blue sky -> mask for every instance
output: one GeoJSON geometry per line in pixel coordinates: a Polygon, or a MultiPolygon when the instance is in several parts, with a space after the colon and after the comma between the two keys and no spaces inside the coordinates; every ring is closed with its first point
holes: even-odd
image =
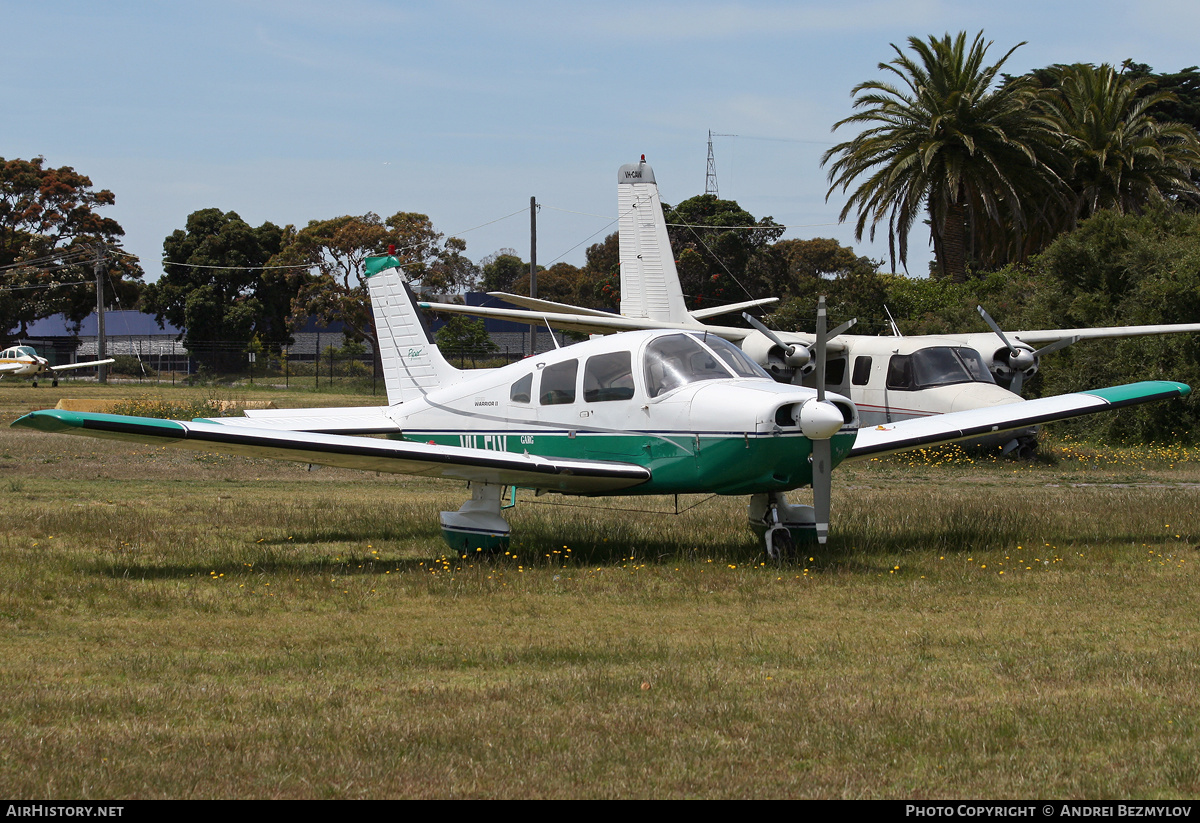
{"type": "MultiPolygon", "coordinates": [[[[910,36],[984,30],[994,60],[1024,40],[1005,66],[1011,74],[1057,62],[1118,63],[1127,58],[1170,72],[1199,63],[1200,4],[1178,0],[1073,3],[856,0],[825,2],[402,3],[383,0],[191,2],[0,2],[7,36],[0,54],[0,157],[45,157],[48,165],[71,165],[117,195],[108,213],[126,228],[125,248],[141,256],[150,280],[159,275],[163,239],[198,208],[234,210],[250,223],[299,224],[344,214],[422,212],[445,234],[461,232],[472,260],[508,246],[529,257],[528,214],[493,222],[540,200],[538,262],[584,263],[584,249],[616,228],[615,169],[644,153],[654,167],[664,199],[673,203],[704,192],[707,130],[740,136],[714,139],[720,195],[791,227],[785,237],[834,237],[868,256],[886,258],[886,243],[855,242],[851,225],[837,225],[843,196],[829,198],[821,154],[853,131],[830,128],[851,112],[851,87],[881,76],[876,67],[910,36]]],[[[927,234],[923,227],[910,238],[910,272],[928,267],[927,234]]]]}

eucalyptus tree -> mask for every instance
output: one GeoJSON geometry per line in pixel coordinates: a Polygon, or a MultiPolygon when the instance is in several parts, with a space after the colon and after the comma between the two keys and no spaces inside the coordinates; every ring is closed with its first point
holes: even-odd
{"type": "Polygon", "coordinates": [[[879,223],[887,223],[891,263],[906,263],[909,231],[926,214],[940,273],[956,282],[965,281],[967,257],[988,251],[968,249],[968,238],[990,236],[980,228],[985,224],[1019,233],[1027,226],[1026,192],[1055,196],[1058,182],[1050,161],[1061,145],[1054,120],[1033,106],[1037,89],[1024,79],[997,85],[1000,69],[1022,42],[993,64],[984,64],[992,41],[985,41],[981,31],[968,46],[966,32],[953,36],[907,39],[910,55],[892,43],[896,58],[878,67],[891,75],[890,82],[871,80],[853,88],[855,114],[836,123],[833,130],[850,125],[866,126],[860,134],[827,150],[821,164],[829,164],[830,197],[839,187],[845,193],[858,181],[839,217],[843,220],[857,210],[856,238],[861,239],[869,224],[871,240],[879,223]]]}
{"type": "Polygon", "coordinates": [[[0,158],[0,283],[0,343],[9,339],[12,333],[24,337],[27,325],[40,318],[63,312],[70,321],[78,321],[95,309],[94,262],[101,248],[117,251],[104,263],[110,282],[121,299],[131,304],[136,299],[143,273],[135,258],[118,250],[124,231],[115,219],[102,215],[99,210],[115,204],[115,194],[107,189],[95,190],[91,179],[69,166],[53,168],[40,156],[30,160],[0,158]]]}

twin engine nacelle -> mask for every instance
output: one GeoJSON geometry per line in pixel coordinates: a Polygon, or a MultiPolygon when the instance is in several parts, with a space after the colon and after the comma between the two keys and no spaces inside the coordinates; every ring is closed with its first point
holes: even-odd
{"type": "Polygon", "coordinates": [[[1014,345],[1018,352],[1014,356],[1007,347],[998,348],[993,354],[988,365],[993,374],[1004,376],[1009,376],[1019,373],[1023,373],[1027,376],[1032,376],[1037,370],[1039,363],[1039,359],[1034,349],[1026,344],[1019,343],[1014,345]]]}

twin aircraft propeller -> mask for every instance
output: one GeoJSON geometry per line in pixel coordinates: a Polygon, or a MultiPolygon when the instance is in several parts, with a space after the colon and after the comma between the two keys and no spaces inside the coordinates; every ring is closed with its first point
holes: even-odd
{"type": "Polygon", "coordinates": [[[840,462],[1022,429],[1036,424],[1189,394],[1188,385],[1156,381],[866,426],[855,403],[826,386],[827,358],[834,345],[826,330],[824,301],[819,304],[817,334],[805,347],[814,363],[815,387],[777,382],[745,351],[707,329],[654,328],[595,338],[492,370],[459,370],[448,364],[434,343],[394,256],[369,258],[368,280],[389,401],[384,407],[246,411],[246,417],[183,421],[52,410],[29,413],[12,424],[24,428],[391,473],[454,478],[469,482],[472,496],[457,512],[441,512],[442,535],[455,551],[493,550],[507,544],[510,529],[501,516],[503,489],[508,486],[579,496],[691,494],[750,495],[749,519],[772,558],[787,558],[797,542],[827,539],[833,470],[840,462]],[[812,485],[815,506],[788,504],[786,492],[812,485]]]}

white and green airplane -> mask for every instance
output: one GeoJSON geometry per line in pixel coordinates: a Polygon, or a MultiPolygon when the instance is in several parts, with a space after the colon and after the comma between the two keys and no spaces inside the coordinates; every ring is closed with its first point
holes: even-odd
{"type": "MultiPolygon", "coordinates": [[[[244,418],[180,421],[52,410],[33,412],[12,423],[25,428],[392,473],[455,478],[469,482],[472,497],[457,512],[441,512],[442,534],[457,552],[494,549],[507,543],[510,529],[500,514],[505,486],[580,496],[708,493],[750,496],[749,523],[763,535],[769,556],[786,557],[798,540],[826,540],[833,470],[842,460],[868,457],[1188,394],[1188,386],[1161,380],[861,429],[857,406],[846,397],[826,391],[821,379],[815,388],[776,382],[736,346],[706,331],[643,330],[595,338],[496,369],[465,371],[451,367],[435,346],[394,256],[368,259],[369,286],[380,342],[389,405],[372,408],[248,411],[244,418]],[[815,506],[789,505],[785,493],[812,484],[815,506]]],[[[822,376],[826,346],[822,300],[814,356],[822,376]]]]}
{"type": "Polygon", "coordinates": [[[32,384],[35,389],[38,383],[38,376],[42,374],[50,374],[52,378],[52,386],[58,386],[58,372],[86,368],[90,368],[116,362],[111,358],[94,361],[57,365],[50,365],[47,359],[38,355],[32,347],[18,344],[0,352],[0,379],[6,376],[25,377],[33,377],[32,384]]]}

